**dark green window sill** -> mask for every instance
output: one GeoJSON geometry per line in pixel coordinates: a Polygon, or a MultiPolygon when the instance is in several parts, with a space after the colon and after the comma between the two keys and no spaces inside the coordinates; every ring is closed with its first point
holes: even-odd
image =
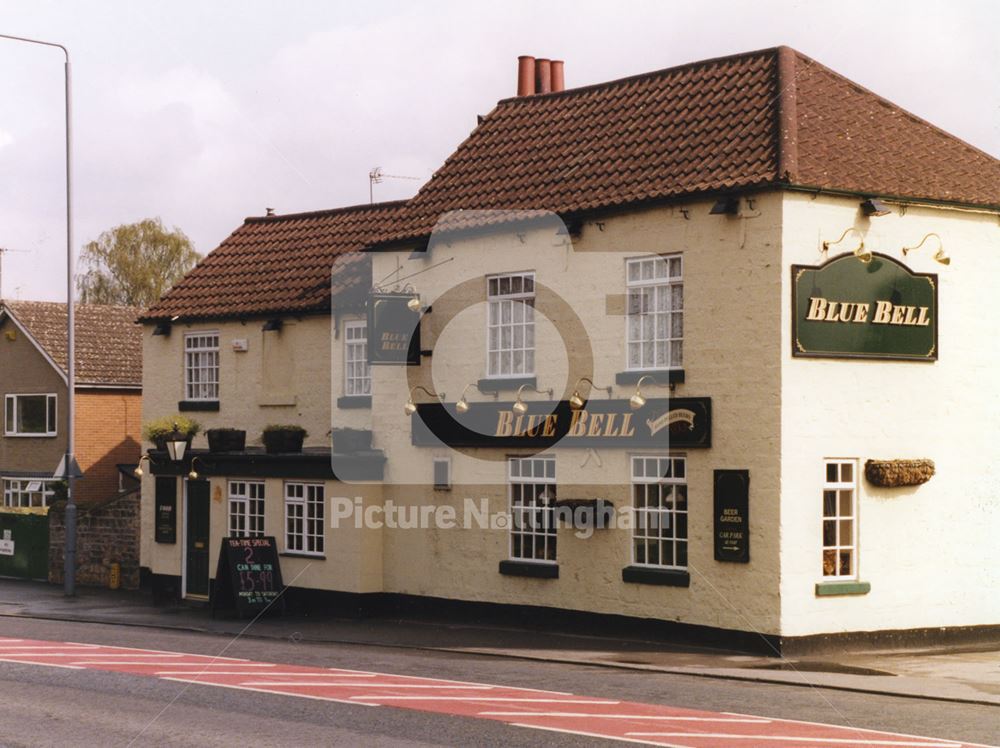
{"type": "Polygon", "coordinates": [[[372,400],[371,396],[344,396],[337,399],[337,407],[340,409],[370,409],[372,406],[372,400]]]}
{"type": "Polygon", "coordinates": [[[198,401],[189,400],[178,402],[178,412],[218,412],[220,409],[220,404],[218,400],[210,401],[198,401]]]}
{"type": "Polygon", "coordinates": [[[537,387],[537,378],[534,376],[526,377],[496,378],[483,378],[478,380],[477,385],[480,392],[485,393],[492,393],[504,391],[515,391],[525,384],[533,388],[537,387]]]}
{"type": "Polygon", "coordinates": [[[278,554],[281,557],[285,557],[300,558],[316,560],[326,560],[325,554],[321,554],[292,551],[285,551],[278,554]]]}
{"type": "Polygon", "coordinates": [[[861,595],[867,594],[870,590],[871,586],[869,582],[849,581],[829,581],[815,584],[815,592],[816,596],[828,596],[861,595]]]}
{"type": "Polygon", "coordinates": [[[650,377],[651,381],[661,385],[669,384],[672,385],[685,382],[685,373],[683,369],[663,369],[659,370],[627,370],[622,372],[618,372],[615,376],[616,385],[631,385],[636,384],[643,377],[650,377]]]}
{"type": "Polygon", "coordinates": [[[677,587],[690,587],[690,576],[687,571],[651,568],[638,566],[629,566],[622,569],[622,578],[624,582],[677,587]]]}
{"type": "Polygon", "coordinates": [[[555,579],[559,577],[559,568],[557,564],[553,563],[521,561],[515,560],[505,560],[500,562],[499,567],[499,573],[505,575],[550,579],[555,579]]]}

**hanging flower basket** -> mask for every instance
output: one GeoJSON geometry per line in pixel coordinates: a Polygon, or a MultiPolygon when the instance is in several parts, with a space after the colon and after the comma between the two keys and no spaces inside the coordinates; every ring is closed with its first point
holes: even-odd
{"type": "Polygon", "coordinates": [[[918,485],[925,483],[935,474],[934,462],[929,459],[920,459],[900,460],[868,460],[865,465],[865,477],[873,485],[883,487],[898,487],[918,485]]]}

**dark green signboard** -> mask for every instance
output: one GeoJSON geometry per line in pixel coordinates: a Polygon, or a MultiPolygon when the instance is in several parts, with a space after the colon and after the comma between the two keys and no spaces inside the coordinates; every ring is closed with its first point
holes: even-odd
{"type": "Polygon", "coordinates": [[[888,256],[875,253],[870,262],[864,263],[852,254],[841,255],[820,266],[792,265],[792,351],[794,356],[889,359],[932,361],[938,358],[938,328],[937,275],[915,273],[900,262],[888,256]]]}
{"type": "Polygon", "coordinates": [[[420,365],[420,312],[411,310],[407,304],[414,298],[412,294],[388,293],[376,293],[371,296],[368,303],[368,353],[369,363],[373,365],[420,365]]]}

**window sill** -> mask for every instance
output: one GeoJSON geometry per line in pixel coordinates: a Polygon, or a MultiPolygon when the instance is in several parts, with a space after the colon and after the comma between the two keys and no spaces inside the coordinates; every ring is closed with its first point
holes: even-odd
{"type": "Polygon", "coordinates": [[[481,393],[495,393],[503,391],[515,391],[522,386],[527,385],[534,388],[537,387],[537,376],[531,376],[527,377],[489,378],[482,378],[478,380],[477,386],[481,393]]]}
{"type": "Polygon", "coordinates": [[[668,384],[673,385],[685,382],[685,371],[682,369],[662,369],[658,370],[629,370],[618,372],[615,376],[616,385],[626,385],[637,384],[640,378],[647,376],[659,384],[668,384]]]}
{"type": "Polygon", "coordinates": [[[690,577],[689,572],[680,570],[635,566],[629,566],[622,569],[622,578],[623,582],[665,586],[682,587],[690,587],[690,577]]]}
{"type": "Polygon", "coordinates": [[[178,412],[218,412],[220,409],[220,404],[218,400],[210,401],[184,400],[178,402],[178,412]]]}
{"type": "Polygon", "coordinates": [[[326,558],[325,554],[321,554],[293,551],[286,551],[278,553],[279,557],[286,557],[301,558],[319,560],[325,560],[326,558]]]}
{"type": "Polygon", "coordinates": [[[8,433],[4,433],[4,438],[54,438],[59,435],[56,433],[8,433]]]}
{"type": "Polygon", "coordinates": [[[370,409],[372,406],[372,396],[344,396],[337,399],[336,404],[339,409],[370,409]]]}
{"type": "Polygon", "coordinates": [[[559,567],[556,563],[542,562],[536,562],[513,560],[504,560],[499,563],[499,573],[505,575],[549,579],[557,579],[559,576],[559,567]]]}
{"type": "Polygon", "coordinates": [[[826,581],[815,584],[815,596],[828,596],[864,595],[869,593],[871,587],[870,583],[850,580],[843,581],[826,581]]]}

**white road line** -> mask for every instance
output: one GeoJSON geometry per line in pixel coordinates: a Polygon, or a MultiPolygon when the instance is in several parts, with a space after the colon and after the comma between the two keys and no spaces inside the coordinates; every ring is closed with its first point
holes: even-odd
{"type": "Polygon", "coordinates": [[[158,671],[153,674],[160,676],[173,675],[203,675],[207,676],[224,675],[257,676],[255,675],[278,676],[315,677],[323,677],[327,678],[338,677],[365,678],[374,678],[374,675],[346,674],[341,675],[330,673],[288,672],[282,672],[268,671],[265,673],[255,673],[251,671],[219,671],[211,670],[207,671],[197,670],[183,671],[158,671]]]}
{"type": "Polygon", "coordinates": [[[238,658],[226,657],[208,654],[188,653],[178,653],[170,651],[127,647],[116,645],[88,645],[84,643],[74,642],[65,642],[65,644],[84,646],[96,646],[113,650],[138,654],[146,653],[153,654],[160,654],[176,656],[202,657],[211,660],[235,662],[249,662],[248,658],[238,658]]]}
{"type": "MultiPolygon", "coordinates": [[[[485,686],[496,687],[495,684],[486,684],[479,682],[471,682],[438,678],[396,674],[392,677],[397,677],[416,680],[432,681],[436,683],[447,683],[458,684],[466,686],[485,686]]],[[[507,688],[536,693],[545,693],[559,695],[573,695],[567,692],[549,690],[515,686],[502,686],[507,688]]],[[[383,673],[376,673],[369,671],[362,671],[347,669],[339,669],[343,673],[364,673],[382,676],[387,675],[383,673]]],[[[336,668],[330,668],[330,670],[339,670],[336,668]]]]}
{"type": "Polygon", "coordinates": [[[490,686],[461,686],[418,684],[359,683],[351,682],[340,683],[318,682],[304,682],[298,683],[294,682],[270,681],[246,682],[245,685],[264,686],[306,686],[369,688],[382,688],[391,689],[395,688],[418,689],[451,689],[490,690],[496,687],[490,686]]]}
{"type": "Polygon", "coordinates": [[[12,653],[16,650],[86,650],[99,648],[99,645],[20,645],[16,646],[0,646],[0,653],[12,653]]]}
{"type": "Polygon", "coordinates": [[[567,734],[601,738],[624,742],[634,743],[648,745],[656,745],[665,748],[692,748],[686,745],[639,739],[586,731],[517,723],[507,723],[512,726],[567,734]]]}
{"type": "Polygon", "coordinates": [[[758,719],[722,717],[717,718],[707,717],[624,714],[612,714],[569,712],[519,712],[486,711],[477,713],[484,716],[533,717],[570,717],[612,719],[623,719],[669,721],[684,721],[763,724],[770,724],[771,720],[763,718],[758,719]]]}
{"type": "Polygon", "coordinates": [[[281,694],[272,690],[228,684],[214,683],[178,678],[162,678],[162,680],[185,683],[194,685],[205,686],[210,686],[238,690],[242,690],[273,695],[288,695],[294,698],[305,698],[346,704],[354,706],[365,706],[376,707],[380,705],[376,704],[368,704],[356,701],[349,701],[342,699],[324,696],[305,694],[281,694]]]}
{"type": "Polygon", "coordinates": [[[19,664],[26,664],[47,667],[56,667],[68,669],[85,669],[82,667],[72,664],[49,662],[40,662],[0,658],[0,662],[3,662],[19,664]]]}
{"type": "MultiPolygon", "coordinates": [[[[882,746],[904,746],[908,748],[960,748],[961,742],[919,742],[883,740],[873,740],[861,737],[841,738],[830,738],[806,736],[746,735],[722,733],[676,733],[654,732],[627,732],[625,735],[639,737],[682,737],[702,739],[709,738],[724,738],[728,740],[779,741],[799,742],[806,744],[819,743],[882,746]]],[[[849,732],[852,728],[839,728],[849,732]]]]}
{"type": "Polygon", "coordinates": [[[179,667],[197,667],[201,664],[198,662],[176,662],[174,661],[167,663],[160,661],[136,660],[111,660],[103,659],[101,660],[82,660],[74,661],[73,664],[78,665],[92,666],[96,665],[119,666],[133,666],[162,667],[167,664],[179,667]]]}
{"type": "MultiPolygon", "coordinates": [[[[126,652],[104,653],[88,650],[86,656],[106,658],[120,658],[127,657],[134,658],[138,657],[163,658],[200,657],[200,655],[192,655],[180,653],[174,653],[152,654],[146,655],[134,652],[126,652]]],[[[82,652],[78,650],[70,652],[49,652],[27,653],[4,653],[11,657],[80,657],[82,652]]]]}
{"type": "Polygon", "coordinates": [[[568,699],[562,700],[523,698],[516,697],[464,696],[430,696],[376,695],[369,694],[349,697],[353,699],[382,700],[418,700],[441,701],[492,701],[538,703],[582,704],[597,705],[615,705],[621,703],[618,701],[600,701],[579,699],[575,700],[568,699]]]}

